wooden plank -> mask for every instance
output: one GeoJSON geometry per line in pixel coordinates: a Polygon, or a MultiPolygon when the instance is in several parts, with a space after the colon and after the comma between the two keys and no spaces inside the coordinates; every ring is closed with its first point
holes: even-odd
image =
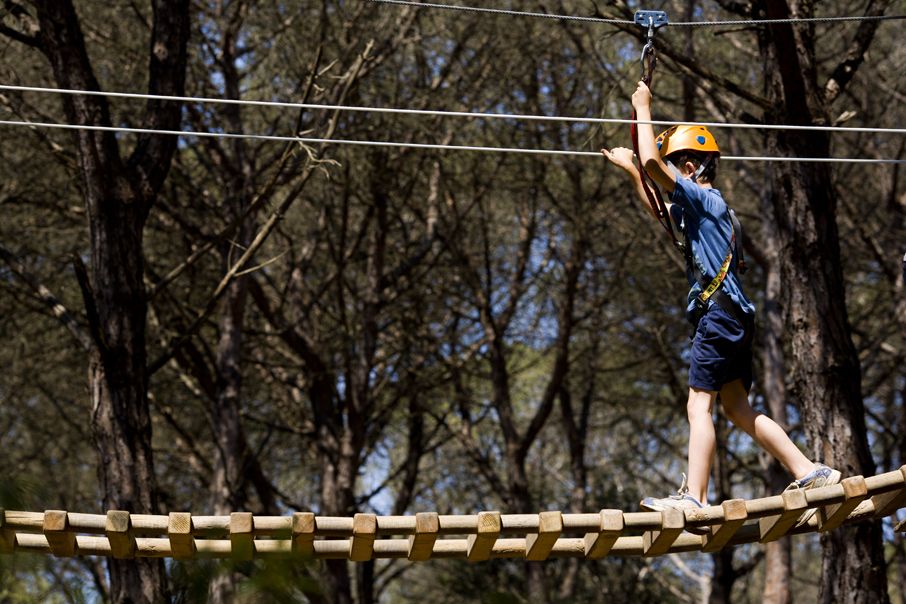
{"type": "Polygon", "coordinates": [[[43,532],[48,542],[49,547],[53,555],[61,557],[67,557],[74,556],[76,552],[76,543],[75,534],[70,528],[68,522],[68,516],[66,511],[56,510],[46,510],[44,513],[43,532]]]}
{"type": "Polygon", "coordinates": [[[703,546],[702,551],[710,553],[723,549],[729,541],[746,521],[748,517],[745,500],[739,499],[734,499],[722,502],[721,506],[723,510],[724,519],[722,523],[716,526],[711,526],[709,534],[705,535],[703,539],[703,546]]]}
{"type": "Polygon", "coordinates": [[[439,515],[435,512],[429,512],[425,513],[417,513],[415,534],[409,536],[408,560],[413,561],[425,561],[430,559],[433,552],[434,545],[438,537],[439,529],[439,515]]]}
{"type": "Polygon", "coordinates": [[[314,548],[313,544],[315,535],[315,515],[310,512],[295,512],[292,518],[292,529],[293,551],[295,555],[307,557],[313,556],[314,548]]]}
{"type": "Polygon", "coordinates": [[[668,552],[670,547],[677,538],[685,530],[685,515],[682,510],[669,508],[661,512],[662,518],[661,529],[656,531],[647,531],[643,533],[643,555],[649,557],[662,555],[668,552]]]}
{"type": "Polygon", "coordinates": [[[906,464],[899,469],[903,484],[899,489],[873,496],[871,499],[874,506],[874,518],[881,518],[891,515],[901,508],[906,507],[906,464]]]}
{"type": "Polygon", "coordinates": [[[230,514],[230,529],[231,557],[236,560],[240,560],[247,561],[253,559],[254,549],[253,545],[254,535],[254,522],[252,513],[248,512],[234,512],[230,514]]]}
{"type": "Polygon", "coordinates": [[[475,534],[469,535],[467,539],[467,559],[471,562],[484,561],[489,560],[494,545],[501,531],[501,516],[499,511],[485,511],[478,514],[478,522],[475,534]]]}
{"type": "Polygon", "coordinates": [[[760,518],[759,525],[760,542],[764,543],[776,540],[784,536],[796,523],[808,506],[804,491],[800,489],[793,489],[782,492],[782,497],[784,510],[778,515],[760,518]]]}
{"type": "Polygon", "coordinates": [[[134,558],[135,548],[135,538],[130,534],[131,526],[130,512],[126,511],[111,510],[107,513],[105,525],[105,531],[111,550],[111,555],[117,559],[129,559],[134,558]]]}
{"type": "Polygon", "coordinates": [[[193,535],[193,522],[191,514],[187,512],[171,512],[168,516],[168,520],[167,533],[170,545],[170,549],[174,558],[183,560],[194,558],[196,552],[195,543],[193,535]]]}
{"type": "Polygon", "coordinates": [[[350,548],[349,559],[354,562],[364,562],[372,559],[377,528],[377,522],[375,514],[357,513],[353,519],[353,535],[350,539],[350,548]]]}
{"type": "Polygon", "coordinates": [[[528,533],[526,536],[526,548],[525,559],[533,561],[542,561],[547,559],[553,547],[563,530],[563,520],[561,511],[547,511],[539,513],[539,527],[537,533],[528,533]]]}
{"type": "Polygon", "coordinates": [[[8,528],[8,523],[6,520],[6,511],[0,507],[0,554],[9,554],[14,552],[16,547],[16,541],[15,530],[8,528]]]}
{"type": "Polygon", "coordinates": [[[592,560],[601,559],[608,554],[625,528],[622,510],[610,509],[605,509],[600,511],[600,528],[598,532],[587,533],[584,537],[584,551],[586,559],[592,560]]]}
{"type": "Polygon", "coordinates": [[[826,506],[818,510],[818,531],[825,532],[838,528],[858,505],[868,497],[868,489],[864,477],[859,476],[845,478],[841,482],[844,492],[844,501],[839,504],[826,506]]]}

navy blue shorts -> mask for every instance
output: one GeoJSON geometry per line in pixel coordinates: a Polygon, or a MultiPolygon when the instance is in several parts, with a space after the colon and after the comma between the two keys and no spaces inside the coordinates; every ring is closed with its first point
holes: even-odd
{"type": "Polygon", "coordinates": [[[748,334],[745,326],[741,325],[737,319],[716,304],[711,305],[699,322],[693,338],[689,376],[689,385],[700,390],[719,391],[722,386],[740,378],[747,392],[751,389],[753,379],[752,374],[752,337],[753,323],[748,326],[748,334]]]}

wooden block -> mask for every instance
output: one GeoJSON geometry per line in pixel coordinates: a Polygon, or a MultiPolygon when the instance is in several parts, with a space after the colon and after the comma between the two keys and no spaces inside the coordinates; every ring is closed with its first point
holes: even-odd
{"type": "Polygon", "coordinates": [[[901,508],[906,507],[906,464],[900,468],[904,485],[898,489],[893,491],[873,496],[871,499],[874,506],[874,517],[879,518],[891,515],[901,508]]]}
{"type": "Polygon", "coordinates": [[[135,549],[135,538],[130,534],[131,524],[130,515],[128,511],[109,510],[107,514],[106,521],[105,530],[110,546],[112,556],[117,559],[130,559],[134,557],[135,549]]]}
{"type": "Polygon", "coordinates": [[[662,518],[662,528],[658,531],[646,531],[643,535],[643,555],[649,557],[662,555],[668,552],[670,547],[676,539],[685,529],[685,516],[682,510],[670,508],[661,512],[662,518]]]}
{"type": "Polygon", "coordinates": [[[501,516],[499,511],[486,511],[478,513],[478,524],[476,534],[469,535],[467,541],[467,559],[471,562],[484,561],[489,560],[494,545],[501,531],[501,516]]]}
{"type": "Polygon", "coordinates": [[[818,510],[818,525],[819,531],[825,532],[839,527],[859,504],[868,497],[868,489],[863,476],[853,476],[840,481],[844,491],[844,501],[840,504],[827,506],[818,510]]]}
{"type": "Polygon", "coordinates": [[[796,523],[808,506],[804,491],[800,489],[791,489],[782,493],[783,504],[784,508],[780,515],[761,518],[759,524],[760,541],[764,543],[776,540],[784,536],[796,523]]]}
{"type": "Polygon", "coordinates": [[[230,529],[231,557],[235,560],[250,560],[253,558],[254,550],[253,542],[254,538],[253,526],[253,515],[249,512],[233,512],[230,516],[230,529]]]}
{"type": "Polygon", "coordinates": [[[195,543],[193,535],[193,524],[191,514],[184,512],[170,512],[168,518],[168,525],[167,530],[172,556],[176,559],[190,559],[194,557],[196,552],[195,543]]]}
{"type": "Polygon", "coordinates": [[[293,548],[293,553],[300,556],[304,556],[308,557],[313,555],[314,551],[315,521],[315,515],[310,512],[298,512],[293,514],[292,532],[293,548]]]}
{"type": "Polygon", "coordinates": [[[703,539],[704,543],[702,551],[707,552],[715,552],[721,550],[729,541],[741,526],[744,524],[748,517],[745,500],[739,499],[734,499],[722,502],[721,507],[723,508],[724,518],[723,522],[719,525],[711,527],[709,534],[705,535],[703,539]]]}
{"type": "Polygon", "coordinates": [[[67,511],[53,510],[44,511],[43,532],[47,540],[52,554],[61,557],[65,557],[74,556],[76,552],[76,544],[75,533],[69,529],[68,516],[67,511]]]}
{"type": "Polygon", "coordinates": [[[14,552],[16,547],[16,542],[15,531],[6,527],[5,512],[1,507],[0,509],[0,554],[9,554],[14,552]]]}
{"type": "Polygon", "coordinates": [[[563,524],[562,513],[559,511],[548,511],[539,513],[539,526],[538,533],[529,533],[526,537],[526,552],[525,559],[533,561],[539,561],[546,560],[563,529],[563,524]]]}
{"type": "Polygon", "coordinates": [[[409,536],[409,544],[408,559],[411,561],[425,561],[430,559],[433,552],[433,548],[438,536],[439,528],[439,516],[436,512],[416,513],[416,534],[409,536]]]}
{"type": "Polygon", "coordinates": [[[622,510],[608,509],[600,511],[601,522],[599,532],[587,533],[584,538],[585,544],[585,555],[586,559],[594,560],[602,558],[606,556],[621,535],[625,527],[624,522],[623,514],[622,510]]]}
{"type": "Polygon", "coordinates": [[[350,548],[349,559],[354,562],[363,562],[372,559],[374,548],[374,543],[376,538],[377,522],[375,514],[357,513],[353,519],[353,535],[350,539],[350,548]]]}

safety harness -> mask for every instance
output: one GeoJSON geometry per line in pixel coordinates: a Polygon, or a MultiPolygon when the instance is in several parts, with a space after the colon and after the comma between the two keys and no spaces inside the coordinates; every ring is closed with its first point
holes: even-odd
{"type": "Polygon", "coordinates": [[[745,327],[747,332],[751,318],[730,297],[721,287],[730,270],[734,256],[738,257],[737,266],[738,273],[744,274],[747,270],[742,248],[739,242],[742,238],[742,228],[733,210],[728,207],[727,212],[731,225],[731,238],[724,256],[724,259],[716,275],[711,278],[707,277],[693,257],[692,247],[685,229],[681,229],[684,235],[684,255],[687,269],[702,289],[695,300],[695,308],[693,312],[693,322],[696,326],[707,310],[709,301],[713,302],[737,319],[741,325],[745,327]]]}

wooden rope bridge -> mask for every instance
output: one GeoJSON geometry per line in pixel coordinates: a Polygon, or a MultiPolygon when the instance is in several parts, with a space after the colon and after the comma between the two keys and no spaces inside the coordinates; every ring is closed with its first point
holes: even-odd
{"type": "MultiPolygon", "coordinates": [[[[844,479],[839,484],[810,490],[789,490],[779,495],[750,500],[734,499],[698,510],[630,513],[606,508],[598,513],[565,514],[555,510],[533,514],[502,514],[491,510],[472,515],[441,515],[431,512],[407,516],[379,516],[361,513],[351,517],[326,517],[303,511],[287,516],[256,516],[244,511],[225,516],[199,516],[178,512],[162,515],[131,514],[125,511],[110,511],[105,515],[50,510],[42,513],[0,510],[0,553],[33,552],[63,557],[92,555],[128,559],[139,557],[171,557],[176,559],[225,558],[248,560],[258,557],[311,557],[365,561],[375,558],[405,558],[413,562],[450,557],[482,562],[492,558],[521,558],[540,561],[553,557],[579,557],[596,560],[609,555],[657,555],[694,551],[713,552],[730,545],[776,540],[788,534],[833,530],[844,523],[888,516],[906,506],[906,464],[898,470],[866,478],[859,476],[844,479]],[[817,511],[807,523],[797,527],[798,521],[809,508],[817,511]],[[687,528],[706,534],[692,535],[687,528]]],[[[906,531],[906,521],[901,521],[895,530],[906,531]]]]}

